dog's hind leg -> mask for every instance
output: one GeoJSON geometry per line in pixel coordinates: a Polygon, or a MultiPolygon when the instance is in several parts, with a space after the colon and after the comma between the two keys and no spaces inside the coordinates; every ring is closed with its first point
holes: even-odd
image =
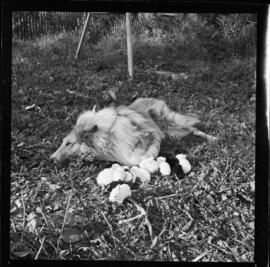
{"type": "Polygon", "coordinates": [[[169,108],[163,100],[161,100],[150,98],[140,98],[131,104],[130,107],[140,113],[149,115],[162,131],[165,134],[176,138],[180,138],[190,133],[194,133],[196,135],[201,136],[205,138],[210,141],[214,141],[218,138],[207,134],[206,134],[194,127],[194,126],[201,121],[194,115],[183,115],[173,111],[169,108]]]}
{"type": "Polygon", "coordinates": [[[193,126],[201,121],[194,115],[183,115],[175,112],[170,109],[163,101],[159,101],[156,105],[153,105],[149,111],[149,113],[153,120],[157,123],[164,133],[171,137],[180,138],[190,133],[203,137],[210,141],[215,141],[219,138],[206,134],[193,126]]]}
{"type": "Polygon", "coordinates": [[[213,142],[218,141],[219,138],[211,135],[209,135],[201,131],[194,127],[193,128],[192,134],[193,133],[195,135],[200,136],[205,138],[209,141],[213,142]]]}
{"type": "MultiPolygon", "coordinates": [[[[200,136],[207,139],[207,140],[212,142],[218,140],[218,137],[215,137],[211,135],[205,133],[199,130],[195,127],[189,124],[189,125],[184,124],[182,123],[183,121],[184,120],[190,123],[192,119],[191,120],[190,116],[185,117],[185,115],[181,115],[180,119],[181,121],[180,122],[178,121],[179,117],[177,116],[174,118],[178,118],[168,125],[168,130],[166,131],[167,135],[177,138],[181,138],[184,136],[190,134],[188,133],[192,133],[195,135],[200,136]]],[[[194,123],[195,124],[196,124],[195,120],[194,123]]]]}
{"type": "Polygon", "coordinates": [[[201,121],[197,117],[193,116],[185,115],[180,114],[173,111],[166,105],[164,101],[159,101],[149,109],[148,112],[152,119],[157,123],[160,128],[165,134],[173,137],[180,138],[192,132],[193,130],[193,126],[201,121]]]}

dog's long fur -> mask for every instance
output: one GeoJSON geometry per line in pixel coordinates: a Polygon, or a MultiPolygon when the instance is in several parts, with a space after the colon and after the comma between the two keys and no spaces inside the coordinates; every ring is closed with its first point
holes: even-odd
{"type": "Polygon", "coordinates": [[[91,161],[95,159],[109,161],[115,161],[128,166],[137,165],[143,158],[147,158],[151,156],[156,157],[159,155],[161,141],[167,136],[171,136],[180,138],[192,132],[198,135],[211,139],[212,137],[198,130],[193,126],[200,121],[197,117],[179,114],[174,112],[166,105],[164,101],[152,98],[140,98],[128,106],[120,106],[116,108],[112,107],[105,108],[97,112],[94,110],[85,112],[80,115],[73,129],[64,139],[62,144],[59,149],[50,157],[60,162],[71,156],[80,156],[86,158],[91,161]]]}

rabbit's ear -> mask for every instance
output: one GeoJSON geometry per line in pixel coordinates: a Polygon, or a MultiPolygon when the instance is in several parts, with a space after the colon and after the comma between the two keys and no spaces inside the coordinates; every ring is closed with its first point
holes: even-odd
{"type": "Polygon", "coordinates": [[[96,105],[94,105],[92,111],[95,112],[96,112],[96,105]]]}

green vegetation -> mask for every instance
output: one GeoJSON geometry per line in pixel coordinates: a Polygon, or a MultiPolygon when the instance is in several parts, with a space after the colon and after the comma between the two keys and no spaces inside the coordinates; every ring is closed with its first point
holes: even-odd
{"type": "Polygon", "coordinates": [[[131,83],[127,75],[125,29],[116,29],[94,45],[87,39],[83,47],[80,61],[73,62],[79,36],[65,33],[43,37],[34,41],[22,41],[14,40],[12,54],[12,97],[11,190],[10,247],[12,259],[146,260],[185,261],[253,261],[254,257],[255,113],[255,85],[254,72],[256,68],[255,47],[250,34],[237,35],[237,39],[225,38],[224,34],[214,35],[212,28],[200,27],[187,19],[184,31],[175,27],[169,30],[162,28],[167,23],[153,24],[151,33],[144,30],[136,33],[134,48],[135,78],[131,83]],[[48,161],[49,157],[60,144],[62,139],[72,126],[81,111],[92,108],[95,103],[100,108],[104,106],[104,95],[107,89],[116,89],[119,103],[128,104],[136,97],[156,97],[165,100],[174,109],[184,113],[196,113],[200,115],[202,123],[197,127],[219,138],[218,143],[210,143],[201,138],[192,135],[179,140],[166,140],[161,149],[187,154],[192,166],[192,171],[184,177],[171,176],[163,178],[158,174],[152,176],[149,188],[134,190],[133,197],[148,216],[120,224],[119,220],[127,220],[140,213],[134,204],[127,201],[121,205],[109,203],[109,189],[100,189],[95,180],[97,173],[105,167],[106,163],[98,162],[91,164],[79,161],[73,162],[66,168],[59,170],[48,161]],[[176,79],[157,74],[156,70],[185,74],[176,79]]]}

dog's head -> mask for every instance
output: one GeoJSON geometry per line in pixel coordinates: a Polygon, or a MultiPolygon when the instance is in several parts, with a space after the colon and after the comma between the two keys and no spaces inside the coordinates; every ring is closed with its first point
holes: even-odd
{"type": "Polygon", "coordinates": [[[79,139],[74,130],[72,130],[63,140],[61,145],[50,157],[51,161],[52,160],[60,166],[67,162],[68,159],[72,156],[78,156],[79,154],[81,143],[80,145],[79,139]]]}
{"type": "Polygon", "coordinates": [[[76,124],[69,134],[64,138],[61,145],[49,158],[54,161],[60,167],[67,163],[70,158],[74,157],[87,158],[88,161],[93,161],[95,158],[95,150],[91,146],[91,137],[97,130],[96,118],[95,113],[96,115],[95,108],[91,111],[87,111],[81,114],[77,120],[76,124]],[[89,144],[84,143],[86,135],[89,140],[89,144]]]}

